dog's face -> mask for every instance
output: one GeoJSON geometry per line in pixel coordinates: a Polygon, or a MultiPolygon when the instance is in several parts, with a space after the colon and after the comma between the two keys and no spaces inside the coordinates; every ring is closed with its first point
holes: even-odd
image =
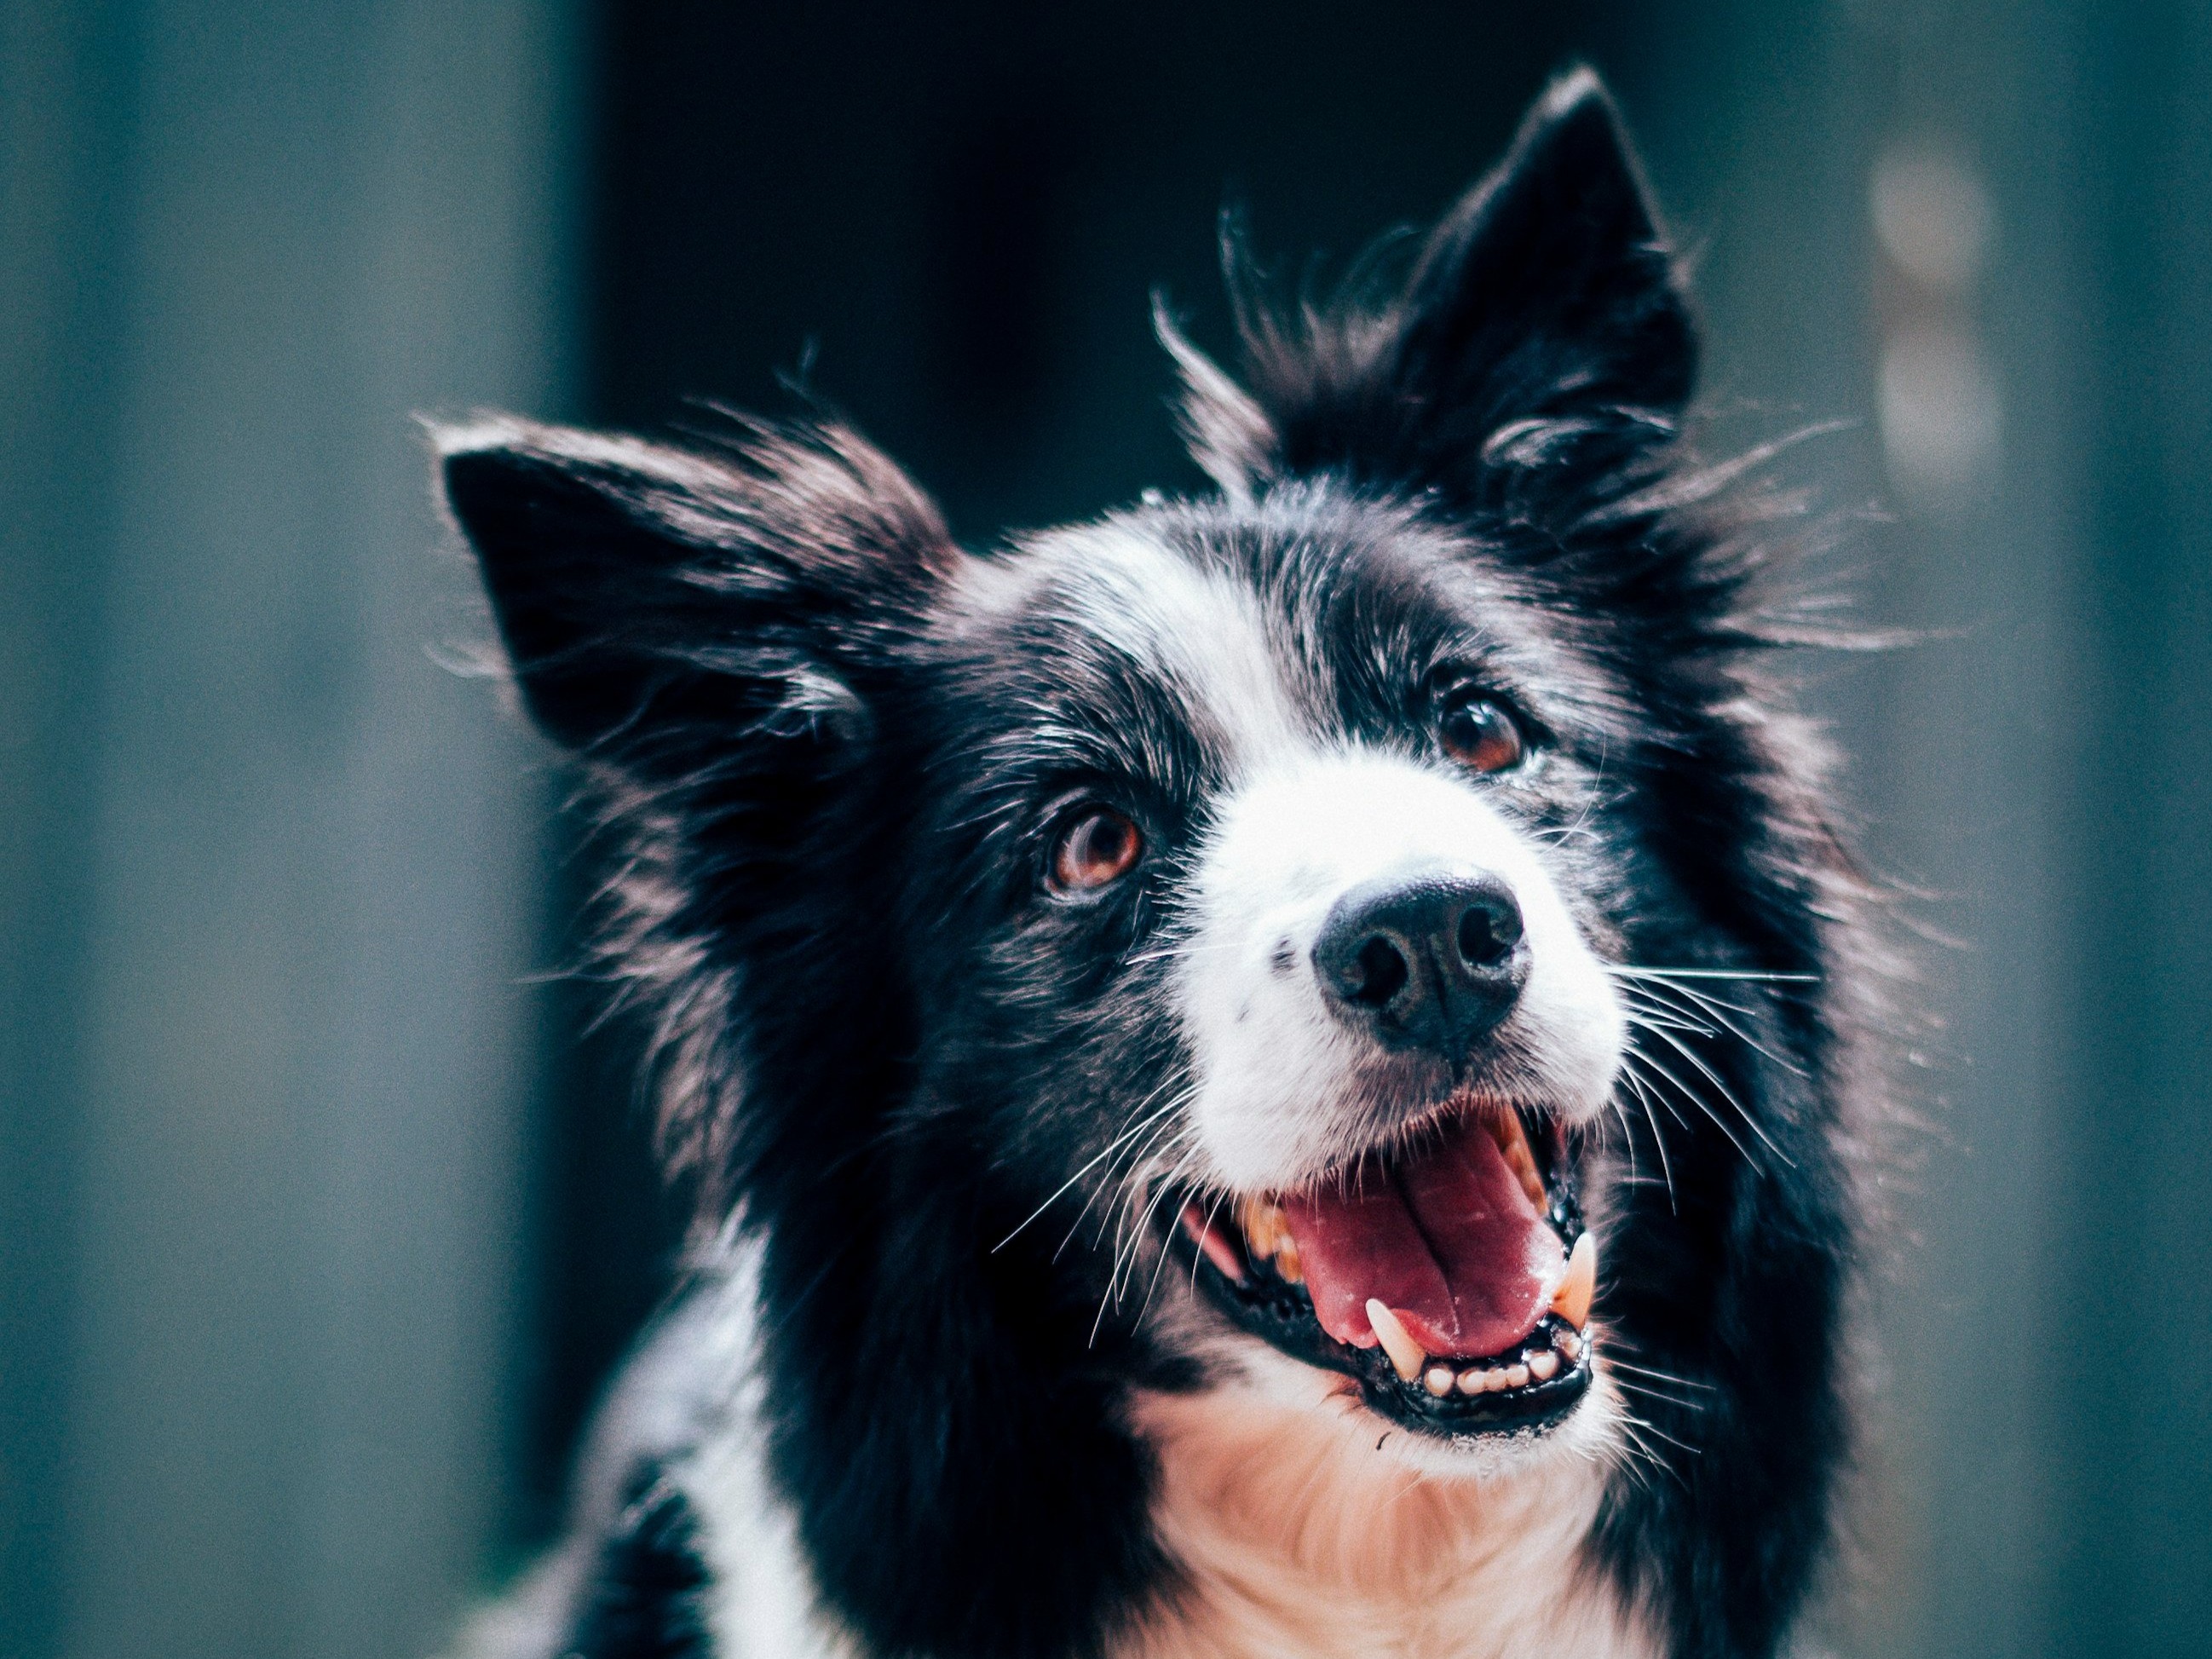
{"type": "Polygon", "coordinates": [[[1682,1631],[1772,1634],[1802,1589],[1840,1436],[1832,1358],[1850,1212],[1838,1149],[1829,943],[1857,895],[1824,826],[1809,744],[1747,665],[1765,638],[1743,594],[1757,537],[1711,507],[1733,471],[1688,469],[1673,448],[1696,353],[1675,271],[1603,94],[1577,76],[1540,104],[1508,160],[1429,236],[1396,288],[1285,322],[1246,296],[1241,383],[1161,326],[1183,374],[1188,431],[1217,489],[970,555],[890,461],[837,426],[749,426],[685,450],[502,421],[444,433],[447,494],[481,560],[520,692],[544,729],[583,757],[613,836],[604,973],[654,1016],[671,1152],[762,1242],[773,1451],[827,1595],[893,1649],[1029,1652],[1085,1642],[1161,1583],[1127,1407],[1162,1390],[1243,1389],[1375,1429],[1433,1468],[1482,1472],[1615,1435],[1670,1478],[1609,1485],[1600,1546],[1636,1595],[1666,1559],[1682,1631]],[[1058,1518],[1015,1553],[960,1553],[1031,1513],[1058,1518]],[[929,1516],[877,1548],[883,1515],[929,1516]]]}
{"type": "Polygon", "coordinates": [[[1555,601],[1480,538],[1346,490],[1307,486],[1244,505],[1158,507],[1048,536],[966,570],[939,600],[926,677],[928,803],[910,877],[926,962],[922,1073],[928,1097],[991,1115],[985,1145],[1022,1148],[1042,1208],[1030,1223],[1087,1269],[1103,1316],[1142,1310],[1165,1342],[1206,1334],[1184,1306],[1195,1285],[1212,1319],[1359,1391],[1395,1424],[1449,1440],[1525,1435],[1572,1412],[1590,1378],[1589,1243],[1577,1187],[1581,1148],[1611,1096],[1624,1048],[1622,1006],[1603,963],[1620,948],[1610,902],[1620,883],[1602,781],[1626,689],[1560,628],[1555,601]]]}

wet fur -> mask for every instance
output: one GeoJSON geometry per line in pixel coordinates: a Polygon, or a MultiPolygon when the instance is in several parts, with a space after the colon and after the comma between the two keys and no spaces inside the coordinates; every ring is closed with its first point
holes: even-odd
{"type": "Polygon", "coordinates": [[[1107,521],[1253,597],[1304,720],[1424,765],[1390,714],[1399,663],[1465,646],[1544,714],[1557,763],[1503,810],[1537,842],[1588,943],[1609,961],[1789,976],[1728,982],[1729,1017],[1683,1036],[1741,1112],[1686,1088],[1620,1089],[1585,1152],[1604,1231],[1605,1437],[1475,1478],[1430,1474],[1368,1431],[1266,1399],[1133,1209],[1162,1166],[1091,1163],[1137,1109],[1188,1084],[1174,974],[1146,960],[1180,926],[1173,896],[1235,766],[1177,685],[1102,644],[1080,531],[971,556],[891,464],[838,425],[734,425],[726,441],[684,449],[494,419],[441,434],[445,489],[481,563],[524,704],[580,758],[613,848],[599,972],[653,1018],[665,1148],[702,1194],[699,1279],[612,1398],[580,1486],[576,1531],[526,1595],[483,1626],[481,1650],[610,1658],[749,1651],[961,1656],[1557,1650],[1712,1659],[1777,1652],[1814,1583],[1846,1439],[1839,1354],[1856,1214],[1848,1147],[1864,1101],[1863,891],[1827,826],[1822,747],[1764,666],[1783,635],[1756,608],[1771,532],[1734,467],[1697,465],[1680,440],[1696,351],[1679,276],[1603,93],[1579,75],[1549,93],[1504,166],[1455,210],[1405,270],[1328,307],[1279,312],[1236,270],[1245,362],[1232,378],[1163,325],[1188,386],[1185,424],[1219,492],[1107,521]],[[1163,861],[1158,880],[1079,914],[1033,901],[1053,790],[1099,776],[1139,780],[1163,861]]]}

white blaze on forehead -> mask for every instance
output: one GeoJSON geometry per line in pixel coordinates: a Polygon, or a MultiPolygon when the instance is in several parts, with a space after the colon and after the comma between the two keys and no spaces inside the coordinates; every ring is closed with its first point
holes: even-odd
{"type": "Polygon", "coordinates": [[[1268,761],[1303,752],[1315,742],[1293,689],[1300,667],[1272,635],[1259,596],[1248,582],[1224,570],[1205,568],[1133,526],[1109,523],[1054,538],[1050,553],[1072,569],[1065,588],[1082,628],[1176,689],[1200,736],[1218,744],[1232,775],[1247,775],[1268,761]]]}
{"type": "Polygon", "coordinates": [[[1331,1013],[1312,966],[1312,947],[1334,904],[1350,888],[1394,875],[1483,875],[1504,879],[1522,911],[1530,969],[1517,1005],[1487,1046],[1486,1087],[1578,1121],[1601,1110],[1620,1062],[1625,1030],[1612,985],[1573,921],[1534,841],[1492,806],[1478,787],[1401,757],[1354,747],[1286,758],[1228,793],[1201,849],[1189,904],[1192,928],[1180,959],[1182,1011],[1197,1078],[1193,1112],[1217,1177],[1243,1189],[1294,1187],[1355,1150],[1347,1137],[1373,1133],[1376,1091],[1389,1078],[1370,1042],[1331,1013]]]}

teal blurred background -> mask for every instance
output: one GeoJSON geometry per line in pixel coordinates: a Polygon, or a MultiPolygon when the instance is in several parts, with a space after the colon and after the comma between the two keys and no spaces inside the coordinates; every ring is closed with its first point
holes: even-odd
{"type": "Polygon", "coordinates": [[[1845,1656],[2201,1655],[2212,1637],[2212,8],[1770,0],[1704,4],[786,7],[486,0],[0,0],[0,1655],[9,1659],[425,1656],[553,1524],[564,1453],[600,1376],[660,1287],[672,1222],[644,1163],[620,1030],[586,1037],[583,996],[548,979],[588,880],[556,761],[453,664],[485,623],[433,507],[416,415],[490,405],[652,428],[702,394],[775,409],[796,367],[916,471],[972,538],[1182,485],[1145,295],[1163,283],[1202,343],[1223,343],[1213,216],[1233,199],[1282,268],[1433,215],[1490,160],[1550,72],[1585,58],[1613,82],[1696,272],[1711,331],[1711,447],[1841,421],[1784,464],[1843,532],[1810,577],[1929,641],[1885,659],[1805,664],[1809,697],[1837,722],[1869,861],[1918,891],[1922,1094],[1870,1301],[1872,1414],[1850,1551],[1820,1632],[1845,1656]]]}

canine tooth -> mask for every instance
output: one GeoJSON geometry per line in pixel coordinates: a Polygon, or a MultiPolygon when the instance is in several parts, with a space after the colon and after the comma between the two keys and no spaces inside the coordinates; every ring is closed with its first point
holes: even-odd
{"type": "Polygon", "coordinates": [[[1557,1372],[1560,1363],[1559,1355],[1550,1351],[1547,1350],[1529,1355],[1526,1366],[1532,1377],[1540,1382],[1549,1381],[1557,1372]]]}
{"type": "Polygon", "coordinates": [[[1481,1369],[1470,1369],[1460,1373],[1457,1379],[1457,1386],[1461,1393],[1471,1396],[1486,1391],[1486,1374],[1481,1369]]]}
{"type": "Polygon", "coordinates": [[[1456,1379],[1449,1368],[1439,1365],[1431,1367],[1425,1371],[1423,1377],[1424,1386],[1434,1396],[1442,1397],[1450,1393],[1456,1379]]]}
{"type": "Polygon", "coordinates": [[[1427,1356],[1393,1311],[1378,1298],[1368,1299],[1365,1310],[1377,1338],[1401,1380],[1411,1383],[1419,1374],[1427,1356]]]}
{"type": "Polygon", "coordinates": [[[1490,1130],[1508,1164],[1532,1202],[1540,1212],[1547,1207],[1547,1195],[1518,1111],[1508,1106],[1492,1115],[1490,1130]]]}
{"type": "Polygon", "coordinates": [[[1517,1364],[1507,1369],[1504,1373],[1507,1387],[1516,1389],[1526,1386],[1530,1379],[1530,1369],[1526,1364],[1517,1364]]]}
{"type": "Polygon", "coordinates": [[[1565,1278],[1555,1291],[1550,1306],[1571,1327],[1578,1330],[1586,1325],[1595,1289],[1596,1269],[1595,1235],[1586,1231],[1578,1237],[1569,1257],[1565,1278]]]}
{"type": "Polygon", "coordinates": [[[1262,1199],[1247,1198],[1238,1206],[1238,1219],[1249,1252],[1259,1259],[1275,1257],[1279,1248],[1289,1241],[1288,1228],[1281,1208],[1262,1199]]]}
{"type": "Polygon", "coordinates": [[[1291,1284],[1302,1284],[1304,1280],[1302,1264],[1295,1243],[1285,1229],[1282,1235],[1273,1262],[1274,1268],[1279,1276],[1291,1284]]]}

